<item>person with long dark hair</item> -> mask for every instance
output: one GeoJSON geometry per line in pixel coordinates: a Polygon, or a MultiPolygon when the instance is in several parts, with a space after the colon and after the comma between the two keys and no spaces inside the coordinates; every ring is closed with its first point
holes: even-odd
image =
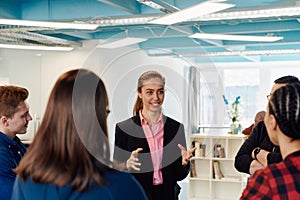
{"type": "Polygon", "coordinates": [[[107,130],[108,99],[104,83],[97,75],[90,71],[85,69],[76,69],[67,72],[61,75],[56,82],[51,92],[43,119],[32,143],[15,171],[18,175],[14,186],[12,200],[55,199],[84,199],[88,200],[93,199],[125,199],[144,200],[146,197],[142,189],[136,180],[128,173],[118,171],[114,169],[110,159],[110,154],[107,130]]]}

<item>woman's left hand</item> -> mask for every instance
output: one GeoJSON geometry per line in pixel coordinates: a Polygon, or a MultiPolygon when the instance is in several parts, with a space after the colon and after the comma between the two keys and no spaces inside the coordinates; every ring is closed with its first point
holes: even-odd
{"type": "Polygon", "coordinates": [[[182,165],[184,165],[184,166],[188,164],[189,161],[196,149],[196,147],[191,148],[190,150],[186,150],[181,144],[178,144],[179,149],[181,150],[182,160],[182,165]]]}

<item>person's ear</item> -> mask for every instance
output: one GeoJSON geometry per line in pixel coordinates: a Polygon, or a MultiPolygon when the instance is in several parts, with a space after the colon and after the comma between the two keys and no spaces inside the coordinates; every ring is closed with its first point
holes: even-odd
{"type": "Polygon", "coordinates": [[[271,127],[273,130],[277,129],[278,124],[274,115],[272,113],[270,116],[270,123],[271,127]]]}
{"type": "Polygon", "coordinates": [[[4,126],[8,126],[9,125],[8,118],[5,116],[1,116],[0,119],[0,123],[4,126]]]}
{"type": "Polygon", "coordinates": [[[142,99],[142,95],[141,92],[138,92],[138,96],[141,100],[142,99]]]}

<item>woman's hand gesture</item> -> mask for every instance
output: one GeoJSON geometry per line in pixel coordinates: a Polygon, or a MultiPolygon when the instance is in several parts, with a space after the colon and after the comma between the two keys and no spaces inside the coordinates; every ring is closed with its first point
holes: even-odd
{"type": "Polygon", "coordinates": [[[181,150],[182,160],[182,165],[184,165],[184,166],[188,164],[189,161],[196,149],[196,147],[191,148],[190,150],[186,150],[181,144],[178,144],[179,149],[181,150]]]}
{"type": "Polygon", "coordinates": [[[132,151],[130,158],[126,161],[126,168],[129,170],[133,169],[139,171],[140,171],[141,162],[140,164],[138,157],[138,153],[144,149],[142,148],[137,148],[136,150],[132,151]]]}

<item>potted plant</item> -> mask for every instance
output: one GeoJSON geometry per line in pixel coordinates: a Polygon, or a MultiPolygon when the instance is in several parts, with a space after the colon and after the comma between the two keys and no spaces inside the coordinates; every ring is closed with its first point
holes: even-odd
{"type": "Polygon", "coordinates": [[[223,98],[226,105],[228,116],[229,116],[231,120],[230,129],[232,134],[236,134],[241,131],[241,127],[242,129],[239,119],[240,115],[241,105],[240,96],[238,96],[234,99],[236,100],[231,103],[231,107],[229,110],[228,105],[229,104],[227,99],[226,99],[224,95],[223,94],[223,98]]]}

